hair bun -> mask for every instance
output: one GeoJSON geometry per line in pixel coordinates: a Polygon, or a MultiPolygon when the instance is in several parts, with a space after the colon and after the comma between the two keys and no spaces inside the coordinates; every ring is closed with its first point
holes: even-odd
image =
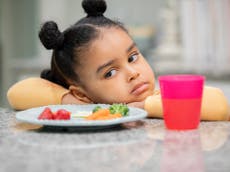
{"type": "Polygon", "coordinates": [[[103,14],[106,10],[107,6],[106,7],[106,2],[103,0],[83,0],[82,2],[82,6],[85,12],[88,14],[87,17],[94,16],[94,17],[99,16],[103,16],[103,14]]]}
{"type": "Polygon", "coordinates": [[[42,27],[39,33],[39,37],[43,45],[48,49],[56,49],[61,47],[63,43],[64,39],[64,35],[60,32],[56,23],[52,21],[48,21],[50,22],[46,22],[42,27]]]}

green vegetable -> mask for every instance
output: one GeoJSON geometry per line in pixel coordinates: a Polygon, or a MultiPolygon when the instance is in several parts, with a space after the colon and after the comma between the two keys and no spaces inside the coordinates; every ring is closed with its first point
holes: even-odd
{"type": "Polygon", "coordinates": [[[99,110],[99,109],[103,109],[102,108],[101,106],[96,106],[92,111],[93,113],[99,110]]]}
{"type": "Polygon", "coordinates": [[[119,103],[121,104],[115,104],[117,103],[113,104],[109,107],[109,109],[111,114],[114,114],[119,113],[123,116],[127,116],[129,111],[129,109],[127,105],[123,104],[119,103]]]}
{"type": "MultiPolygon", "coordinates": [[[[119,113],[120,114],[123,116],[127,116],[129,111],[129,109],[127,105],[121,103],[117,104],[119,103],[115,103],[113,104],[109,107],[109,110],[112,115],[113,114],[119,113]]],[[[99,109],[103,109],[102,108],[101,106],[96,106],[92,111],[93,113],[99,110],[99,109]]]]}

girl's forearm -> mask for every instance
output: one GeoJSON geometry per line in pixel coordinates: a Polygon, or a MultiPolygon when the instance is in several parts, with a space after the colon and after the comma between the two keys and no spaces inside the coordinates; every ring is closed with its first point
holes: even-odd
{"type": "Polygon", "coordinates": [[[201,110],[201,119],[204,120],[209,120],[213,121],[220,120],[228,120],[229,118],[229,105],[227,99],[224,94],[222,90],[218,88],[205,86],[204,89],[201,110]]]}
{"type": "Polygon", "coordinates": [[[54,104],[61,104],[62,98],[65,95],[69,93],[69,90],[47,80],[39,78],[30,78],[23,80],[16,83],[8,89],[7,95],[8,101],[12,108],[16,110],[24,110],[30,108],[49,105],[54,104]]]}
{"type": "MultiPolygon", "coordinates": [[[[219,121],[220,120],[228,120],[230,115],[228,102],[222,91],[218,88],[205,86],[204,88],[202,101],[201,110],[201,120],[219,121]]],[[[163,118],[163,112],[162,107],[161,98],[160,94],[155,94],[152,96],[147,97],[146,101],[145,102],[144,109],[148,112],[148,116],[150,117],[154,117],[163,118]]]]}

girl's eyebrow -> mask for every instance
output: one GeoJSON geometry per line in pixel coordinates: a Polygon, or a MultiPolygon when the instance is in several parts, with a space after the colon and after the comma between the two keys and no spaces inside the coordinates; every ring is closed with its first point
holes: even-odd
{"type": "Polygon", "coordinates": [[[113,60],[115,59],[111,60],[102,65],[98,67],[97,72],[98,73],[103,69],[107,67],[108,66],[109,66],[114,63],[115,60],[113,60]]]}
{"type": "MultiPolygon", "coordinates": [[[[101,65],[102,66],[99,66],[96,72],[97,73],[101,72],[100,71],[108,66],[109,66],[114,63],[115,59],[114,59],[112,60],[111,60],[107,62],[106,63],[101,65]]],[[[126,50],[126,52],[130,52],[135,46],[136,48],[136,44],[134,41],[126,50]]]]}
{"type": "Polygon", "coordinates": [[[135,46],[136,48],[136,43],[134,42],[127,48],[126,52],[130,52],[135,46]]]}

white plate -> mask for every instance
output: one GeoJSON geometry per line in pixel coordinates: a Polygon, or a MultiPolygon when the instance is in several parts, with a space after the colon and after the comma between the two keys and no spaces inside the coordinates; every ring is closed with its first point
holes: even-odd
{"type": "Polygon", "coordinates": [[[106,127],[123,123],[128,122],[136,121],[146,117],[147,116],[147,112],[143,110],[138,108],[130,107],[129,108],[128,116],[126,116],[119,118],[108,120],[96,120],[94,121],[86,120],[83,118],[73,118],[72,116],[70,120],[39,120],[38,117],[44,109],[46,107],[50,107],[53,112],[57,111],[59,109],[64,109],[71,112],[73,114],[75,114],[79,112],[86,111],[92,112],[92,109],[96,106],[100,106],[105,108],[109,107],[109,105],[99,104],[92,104],[90,105],[53,105],[35,108],[30,109],[23,111],[17,112],[16,115],[16,119],[22,122],[26,122],[28,123],[41,125],[48,126],[55,126],[76,127],[106,127]]]}

